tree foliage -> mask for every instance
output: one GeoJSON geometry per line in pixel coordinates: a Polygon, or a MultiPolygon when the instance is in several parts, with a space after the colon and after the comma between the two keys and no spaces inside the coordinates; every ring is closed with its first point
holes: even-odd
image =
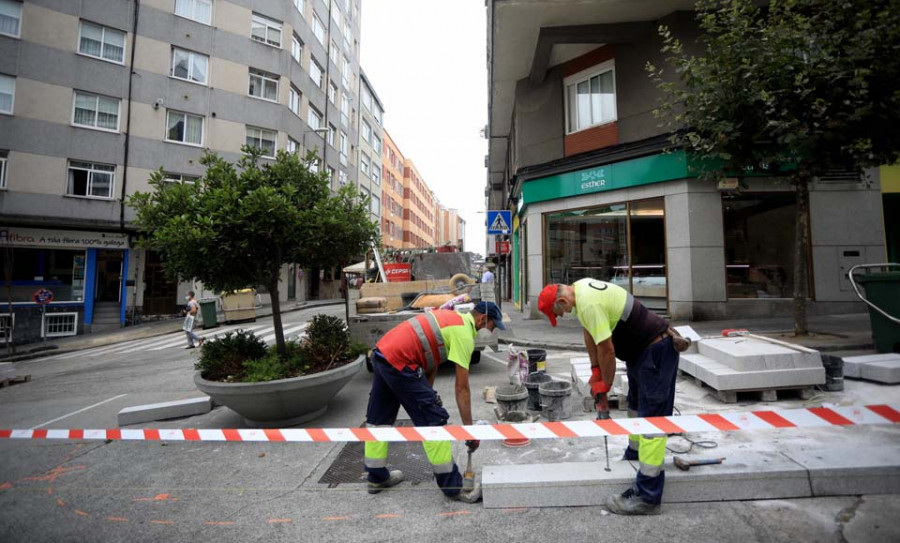
{"type": "Polygon", "coordinates": [[[208,151],[200,161],[206,168],[206,174],[194,183],[167,183],[162,169],[151,174],[152,192],[133,194],[129,200],[137,215],[135,223],[141,235],[140,245],[161,252],[168,273],[174,276],[197,279],[210,289],[227,291],[265,284],[272,296],[274,324],[279,354],[284,354],[284,341],[278,301],[278,282],[282,265],[294,262],[303,268],[329,267],[361,254],[377,236],[377,226],[370,218],[368,197],[362,198],[353,186],[345,186],[333,195],[327,174],[310,171],[316,155],[309,153],[302,162],[298,155],[280,151],[274,162],[259,163],[259,150],[244,147],[245,156],[235,165],[208,151]]]}
{"type": "Polygon", "coordinates": [[[789,178],[796,186],[798,215],[794,291],[796,332],[806,333],[806,257],[808,245],[808,186],[811,179],[834,169],[855,170],[900,161],[900,0],[775,0],[765,3],[742,0],[700,0],[697,5],[697,19],[701,32],[698,44],[684,44],[666,27],[659,28],[668,70],[648,64],[647,68],[665,97],[657,113],[673,132],[673,142],[690,150],[702,165],[701,176],[717,180],[754,169],[789,178]]]}

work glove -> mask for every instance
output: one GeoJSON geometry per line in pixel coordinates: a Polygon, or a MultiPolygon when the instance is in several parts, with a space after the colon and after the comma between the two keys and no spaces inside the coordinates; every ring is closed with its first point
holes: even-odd
{"type": "Polygon", "coordinates": [[[480,444],[480,440],[466,440],[465,443],[469,451],[472,452],[476,451],[479,448],[480,444]]]}
{"type": "Polygon", "coordinates": [[[589,381],[589,384],[591,388],[591,395],[595,397],[600,394],[605,394],[609,392],[612,386],[604,382],[602,376],[600,368],[597,366],[592,366],[591,371],[592,371],[592,375],[589,381]]]}

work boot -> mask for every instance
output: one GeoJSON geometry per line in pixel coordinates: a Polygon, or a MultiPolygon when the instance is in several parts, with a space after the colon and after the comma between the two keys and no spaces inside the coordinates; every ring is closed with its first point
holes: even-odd
{"type": "Polygon", "coordinates": [[[467,491],[462,491],[458,494],[450,497],[451,500],[465,502],[463,503],[474,504],[482,499],[482,492],[481,483],[475,483],[471,489],[467,491]]]}
{"type": "Polygon", "coordinates": [[[660,504],[651,504],[643,500],[634,492],[633,488],[630,488],[621,495],[613,496],[606,501],[606,507],[611,513],[622,515],[658,515],[662,512],[660,504]]]}
{"type": "Polygon", "coordinates": [[[368,481],[368,494],[376,494],[387,488],[397,485],[404,480],[404,473],[400,470],[391,470],[389,478],[387,480],[380,482],[376,482],[368,481]]]}

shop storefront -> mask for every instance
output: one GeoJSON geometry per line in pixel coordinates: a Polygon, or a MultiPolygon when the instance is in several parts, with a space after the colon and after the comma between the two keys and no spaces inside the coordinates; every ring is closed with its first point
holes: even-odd
{"type": "Polygon", "coordinates": [[[0,327],[4,341],[12,327],[12,340],[16,343],[32,342],[44,338],[75,335],[91,329],[102,307],[104,322],[117,323],[124,322],[126,302],[124,277],[128,276],[129,244],[127,234],[116,233],[53,230],[19,227],[0,227],[0,247],[2,251],[2,292],[0,296],[0,327]]]}
{"type": "MultiPolygon", "coordinates": [[[[745,179],[746,187],[738,190],[697,178],[684,152],[648,156],[523,181],[513,224],[514,303],[536,316],[536,297],[545,283],[571,283],[587,276],[620,285],[652,309],[677,319],[708,319],[747,316],[791,315],[794,284],[796,204],[793,188],[787,180],[756,177],[745,179]]],[[[858,304],[844,277],[851,264],[884,258],[883,232],[880,221],[848,210],[872,208],[880,196],[877,184],[848,181],[843,183],[814,183],[811,189],[810,251],[807,259],[811,313],[857,311],[858,304]]]]}

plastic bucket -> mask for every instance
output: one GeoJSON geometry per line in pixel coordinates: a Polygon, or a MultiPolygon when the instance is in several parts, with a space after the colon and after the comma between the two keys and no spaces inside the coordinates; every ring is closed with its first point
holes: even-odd
{"type": "Polygon", "coordinates": [[[505,417],[508,412],[515,411],[525,412],[527,401],[529,395],[528,390],[522,386],[505,385],[496,387],[495,396],[499,409],[499,413],[501,417],[505,417]]]}
{"type": "Polygon", "coordinates": [[[539,389],[540,385],[551,382],[552,378],[545,373],[541,373],[533,372],[528,375],[524,384],[528,392],[527,405],[527,410],[536,411],[542,411],[539,389]]]}
{"type": "Polygon", "coordinates": [[[527,352],[528,356],[529,368],[529,373],[540,372],[542,373],[546,371],[546,351],[539,349],[528,349],[527,352]]]}
{"type": "Polygon", "coordinates": [[[571,394],[572,390],[571,383],[564,381],[553,381],[539,385],[539,391],[542,410],[542,414],[547,420],[551,422],[570,418],[572,413],[571,400],[571,394]]]}

